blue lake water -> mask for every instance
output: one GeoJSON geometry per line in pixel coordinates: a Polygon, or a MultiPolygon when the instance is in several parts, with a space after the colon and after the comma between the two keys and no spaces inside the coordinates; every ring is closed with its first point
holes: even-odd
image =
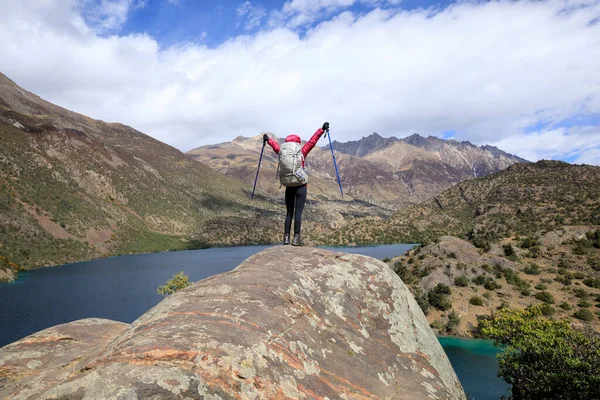
{"type": "MultiPolygon", "coordinates": [[[[128,255],[18,273],[20,278],[12,284],[0,284],[0,347],[43,329],[59,324],[90,317],[105,318],[130,323],[159,302],[163,298],[156,293],[156,288],[177,272],[184,271],[193,282],[233,269],[249,256],[270,246],[242,246],[240,247],[217,248],[189,251],[128,255]]],[[[489,342],[450,338],[439,338],[454,368],[470,399],[495,399],[507,394],[506,385],[497,376],[496,350],[489,342]]],[[[363,247],[337,248],[330,249],[362,254],[379,259],[390,258],[404,253],[414,245],[399,244],[363,247]]]]}

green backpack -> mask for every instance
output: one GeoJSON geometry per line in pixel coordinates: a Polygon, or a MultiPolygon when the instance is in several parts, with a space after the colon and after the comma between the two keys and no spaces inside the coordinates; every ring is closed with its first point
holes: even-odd
{"type": "Polygon", "coordinates": [[[302,165],[304,158],[301,150],[302,148],[301,144],[294,142],[287,142],[280,145],[279,159],[279,163],[278,167],[279,171],[279,178],[282,185],[289,187],[301,186],[308,183],[308,177],[302,165]]]}

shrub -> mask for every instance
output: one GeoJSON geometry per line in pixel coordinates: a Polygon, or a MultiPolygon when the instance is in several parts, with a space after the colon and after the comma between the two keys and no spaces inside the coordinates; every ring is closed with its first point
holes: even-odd
{"type": "Polygon", "coordinates": [[[189,278],[182,272],[173,275],[173,277],[165,282],[165,284],[158,287],[157,293],[163,296],[167,296],[176,292],[179,290],[184,288],[190,285],[189,278]]]}
{"type": "Polygon", "coordinates": [[[437,320],[434,320],[430,325],[431,328],[435,329],[440,330],[444,328],[444,326],[441,321],[437,320]]]}
{"type": "Polygon", "coordinates": [[[494,340],[496,344],[505,346],[503,353],[499,355],[499,370],[498,375],[511,385],[512,397],[516,399],[584,399],[600,398],[600,379],[596,370],[600,364],[600,335],[594,332],[576,330],[566,321],[549,320],[542,317],[542,306],[536,306],[524,310],[504,309],[499,311],[492,317],[478,319],[478,332],[494,340]]]}
{"type": "Polygon", "coordinates": [[[540,267],[536,264],[533,263],[523,269],[523,272],[530,275],[539,275],[540,273],[540,267]]]}
{"type": "Polygon", "coordinates": [[[549,292],[543,291],[542,292],[538,292],[535,296],[535,298],[546,303],[550,304],[554,304],[555,301],[553,296],[549,292]]]}
{"type": "Polygon", "coordinates": [[[578,304],[579,307],[583,308],[587,308],[591,307],[592,304],[589,301],[585,300],[581,300],[578,304]]]}
{"type": "Polygon", "coordinates": [[[469,303],[475,306],[483,306],[484,304],[483,300],[481,297],[477,296],[474,296],[470,298],[469,303]]]}
{"type": "Polygon", "coordinates": [[[460,318],[457,313],[453,310],[448,314],[448,321],[446,327],[446,332],[448,333],[452,333],[460,323],[460,318]]]}
{"type": "Polygon", "coordinates": [[[463,275],[456,278],[455,277],[454,283],[455,285],[460,287],[464,287],[468,286],[469,282],[469,279],[465,276],[463,275]]]}
{"type": "Polygon", "coordinates": [[[501,288],[501,285],[496,282],[496,281],[492,279],[488,279],[484,284],[484,288],[488,290],[493,291],[501,288]]]}
{"type": "Polygon", "coordinates": [[[586,299],[588,296],[588,294],[584,289],[580,288],[575,288],[577,289],[573,289],[573,291],[576,297],[583,299],[586,299]]]}
{"type": "Polygon", "coordinates": [[[593,288],[600,288],[600,278],[588,278],[583,281],[583,283],[587,286],[593,288]]]}
{"type": "Polygon", "coordinates": [[[444,311],[449,310],[452,306],[451,299],[447,296],[452,293],[448,286],[441,283],[438,283],[428,294],[428,301],[430,305],[439,310],[444,311]]]}
{"type": "Polygon", "coordinates": [[[572,308],[572,306],[568,303],[563,301],[560,305],[559,307],[563,309],[564,310],[571,310],[572,308]]]}
{"type": "Polygon", "coordinates": [[[584,279],[586,275],[582,272],[577,271],[579,272],[573,272],[573,277],[574,279],[578,279],[580,280],[584,279]]]}
{"type": "Polygon", "coordinates": [[[514,249],[511,244],[506,244],[502,246],[504,253],[504,254],[506,257],[510,257],[515,255],[515,253],[514,249]]]}
{"type": "Polygon", "coordinates": [[[429,305],[428,296],[419,289],[416,289],[414,295],[416,301],[419,306],[425,315],[429,314],[428,313],[429,305]]]}
{"type": "Polygon", "coordinates": [[[481,274],[483,275],[479,275],[472,279],[473,283],[477,284],[478,285],[483,285],[486,281],[487,280],[485,274],[481,274]]]}
{"type": "Polygon", "coordinates": [[[574,313],[573,315],[574,317],[583,321],[588,322],[592,321],[594,319],[594,315],[593,314],[590,310],[586,309],[580,309],[580,310],[574,313]]]}
{"type": "Polygon", "coordinates": [[[546,284],[540,283],[535,286],[535,289],[540,290],[547,290],[548,288],[548,286],[546,284]]]}
{"type": "Polygon", "coordinates": [[[542,315],[546,316],[550,316],[554,315],[556,311],[552,305],[548,304],[545,303],[541,305],[541,309],[542,315]]]}
{"type": "Polygon", "coordinates": [[[451,252],[448,254],[448,258],[456,259],[457,257],[456,253],[455,252],[451,252]]]}

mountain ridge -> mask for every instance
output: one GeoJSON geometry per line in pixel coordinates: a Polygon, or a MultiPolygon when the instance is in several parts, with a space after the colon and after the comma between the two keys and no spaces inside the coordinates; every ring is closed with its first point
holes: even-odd
{"type": "MultiPolygon", "coordinates": [[[[511,155],[491,146],[476,146],[465,142],[449,141],[433,137],[425,138],[417,134],[404,139],[382,137],[376,132],[357,141],[333,142],[344,192],[351,200],[362,201],[390,210],[427,200],[460,181],[497,172],[516,162],[527,162],[521,158],[511,155]]],[[[247,181],[253,181],[262,141],[262,134],[251,137],[238,136],[233,141],[199,147],[186,152],[189,156],[210,166],[221,173],[247,181]]],[[[328,145],[318,146],[309,155],[306,161],[311,181],[312,195],[323,200],[333,200],[339,198],[335,185],[335,174],[328,145]]],[[[259,177],[258,188],[269,196],[278,196],[279,184],[275,178],[276,168],[276,157],[268,147],[264,153],[262,169],[266,169],[267,180],[259,177]]],[[[273,134],[267,133],[271,137],[277,139],[273,134]]]]}
{"type": "Polygon", "coordinates": [[[194,161],[178,150],[123,124],[99,121],[52,104],[18,86],[5,75],[0,74],[0,244],[0,257],[7,263],[25,268],[53,265],[118,254],[189,248],[191,244],[189,238],[199,227],[216,217],[239,216],[251,221],[266,210],[276,210],[278,206],[259,199],[250,204],[248,187],[240,181],[221,175],[206,165],[194,161]]]}

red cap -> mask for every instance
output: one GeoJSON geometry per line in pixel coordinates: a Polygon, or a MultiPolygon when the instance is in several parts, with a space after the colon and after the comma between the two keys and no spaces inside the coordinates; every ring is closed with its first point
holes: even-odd
{"type": "Polygon", "coordinates": [[[285,142],[295,142],[301,144],[301,140],[299,136],[295,134],[291,134],[286,137],[285,142]]]}

